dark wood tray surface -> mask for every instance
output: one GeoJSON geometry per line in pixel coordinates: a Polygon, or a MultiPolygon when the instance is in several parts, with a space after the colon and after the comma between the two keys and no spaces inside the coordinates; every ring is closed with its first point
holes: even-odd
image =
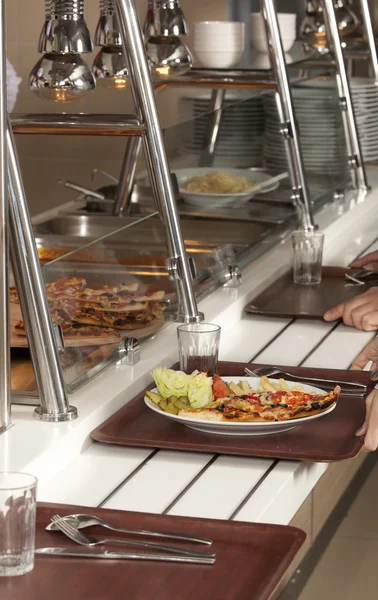
{"type": "MultiPolygon", "coordinates": [[[[212,548],[217,555],[216,563],[212,566],[119,560],[109,560],[37,556],[33,572],[21,577],[6,578],[0,576],[0,596],[2,600],[43,600],[50,598],[57,600],[187,600],[267,600],[286,571],[306,537],[302,530],[284,526],[169,516],[42,503],[37,506],[36,548],[56,546],[78,547],[61,533],[46,532],[44,528],[53,514],[86,513],[99,516],[118,527],[148,529],[201,535],[215,541],[211,547],[188,544],[192,548],[212,548]]],[[[90,529],[90,533],[103,535],[107,531],[100,527],[90,529]]],[[[116,544],[118,551],[122,547],[116,544]]]]}
{"type": "MultiPolygon", "coordinates": [[[[136,447],[145,447],[204,452],[234,455],[331,462],[346,459],[356,456],[362,447],[362,439],[355,436],[355,432],[363,423],[365,411],[364,399],[360,397],[341,396],[336,408],[332,413],[309,424],[298,425],[295,429],[274,435],[260,436],[241,436],[213,435],[199,432],[172,421],[150,410],[143,401],[145,390],[91,433],[92,438],[99,442],[136,447]]],[[[369,373],[352,371],[283,367],[290,373],[312,377],[320,377],[363,383],[373,388],[369,373]]],[[[244,376],[244,367],[262,366],[245,363],[221,362],[217,364],[219,374],[226,376],[244,376]]]]}
{"type": "Polygon", "coordinates": [[[250,313],[274,317],[322,318],[327,310],[340,304],[367,290],[368,286],[360,286],[346,287],[345,273],[355,274],[359,269],[335,267],[323,267],[322,272],[322,282],[318,285],[309,286],[294,284],[291,270],[287,272],[277,279],[265,290],[246,305],[245,310],[250,313]]]}

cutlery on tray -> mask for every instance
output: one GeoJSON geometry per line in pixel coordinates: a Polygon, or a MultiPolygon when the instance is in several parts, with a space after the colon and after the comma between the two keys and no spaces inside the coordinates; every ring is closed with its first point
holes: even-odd
{"type": "Polygon", "coordinates": [[[88,548],[76,548],[47,547],[34,550],[38,556],[74,557],[117,560],[121,559],[155,561],[163,561],[181,563],[198,564],[211,565],[215,563],[215,555],[191,556],[153,553],[133,552],[121,552],[88,548]]]}
{"type": "Polygon", "coordinates": [[[272,366],[267,366],[265,367],[260,367],[253,370],[245,368],[245,373],[250,376],[255,377],[260,377],[264,376],[271,377],[274,375],[282,375],[294,380],[296,380],[311,384],[318,384],[325,389],[332,390],[336,383],[342,387],[342,393],[345,395],[365,395],[367,388],[365,384],[354,382],[350,382],[310,377],[292,374],[280,368],[272,366]]]}
{"type": "MultiPolygon", "coordinates": [[[[111,525],[102,519],[100,517],[86,514],[73,514],[61,517],[61,520],[69,522],[75,529],[83,529],[92,526],[101,526],[118,533],[129,534],[133,536],[142,535],[140,536],[157,537],[181,541],[210,545],[214,542],[206,538],[182,534],[144,530],[139,530],[118,528],[111,525]]],[[[57,531],[59,529],[55,522],[51,522],[44,528],[48,531],[57,531]]]]}
{"type": "Polygon", "coordinates": [[[378,284],[378,275],[377,271],[363,269],[353,274],[353,275],[349,273],[345,273],[345,277],[350,283],[344,284],[347,286],[356,286],[354,285],[360,286],[365,285],[374,286],[378,284]],[[371,279],[367,280],[368,277],[372,277],[371,279]]]}
{"type": "Polygon", "coordinates": [[[97,538],[77,529],[70,523],[62,518],[58,515],[54,515],[51,520],[54,522],[58,529],[68,537],[75,542],[82,545],[91,547],[108,543],[113,544],[124,544],[130,546],[135,546],[147,548],[173,554],[191,557],[208,557],[215,558],[214,554],[189,550],[175,546],[170,546],[151,542],[114,538],[97,538]]]}

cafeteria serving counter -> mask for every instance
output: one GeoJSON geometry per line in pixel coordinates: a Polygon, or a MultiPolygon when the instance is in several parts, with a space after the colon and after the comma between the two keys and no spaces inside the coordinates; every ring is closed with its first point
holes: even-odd
{"type": "MultiPolygon", "coordinates": [[[[89,435],[91,431],[131,399],[151,381],[150,370],[158,365],[171,365],[176,359],[175,325],[171,324],[143,345],[142,361],[130,368],[120,360],[71,396],[72,403],[79,408],[79,417],[75,422],[55,425],[33,421],[31,406],[13,406],[13,426],[0,437],[0,470],[30,471],[38,477],[38,500],[183,515],[287,524],[292,522],[308,532],[305,550],[309,548],[325,521],[327,514],[364,460],[363,454],[353,460],[330,467],[326,464],[210,455],[202,453],[130,449],[91,442],[89,435]],[[333,476],[324,484],[327,468],[333,476]]],[[[242,286],[236,289],[219,288],[200,303],[200,309],[205,313],[207,321],[219,323],[222,327],[220,359],[225,360],[279,364],[347,369],[356,355],[371,338],[372,333],[358,332],[339,323],[294,319],[274,319],[244,314],[243,307],[289,264],[291,255],[289,239],[280,242],[245,268],[242,286]]],[[[330,265],[347,265],[357,256],[378,246],[378,171],[371,167],[368,172],[373,189],[366,198],[357,196],[344,214],[336,204],[318,213],[317,220],[326,237],[324,263],[330,265]]]]}

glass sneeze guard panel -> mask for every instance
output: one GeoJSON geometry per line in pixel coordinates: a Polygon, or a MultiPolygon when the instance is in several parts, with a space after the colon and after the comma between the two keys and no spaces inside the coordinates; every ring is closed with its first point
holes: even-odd
{"type": "MultiPolygon", "coordinates": [[[[169,321],[176,317],[178,305],[175,283],[170,280],[165,264],[168,255],[164,225],[156,212],[118,229],[106,232],[107,223],[104,219],[104,235],[46,264],[43,269],[47,295],[53,322],[61,326],[65,345],[64,351],[60,355],[66,389],[70,394],[87,382],[110,364],[120,360],[125,338],[132,337],[142,341],[156,334],[169,321]]],[[[27,346],[27,341],[19,327],[17,338],[27,346]]],[[[92,218],[88,215],[86,235],[90,232],[92,218]]]]}

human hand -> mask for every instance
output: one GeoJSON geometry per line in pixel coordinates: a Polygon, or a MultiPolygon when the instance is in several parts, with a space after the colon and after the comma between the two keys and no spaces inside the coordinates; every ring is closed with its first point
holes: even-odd
{"type": "Polygon", "coordinates": [[[354,261],[351,265],[351,267],[354,267],[359,268],[364,267],[368,270],[378,270],[378,251],[373,251],[375,252],[371,252],[364,256],[354,261]]]}
{"type": "Polygon", "coordinates": [[[363,370],[370,361],[371,363],[369,370],[372,371],[378,371],[378,337],[374,337],[363,349],[357,356],[354,360],[351,367],[352,370],[363,370]]]}
{"type": "Polygon", "coordinates": [[[373,331],[378,329],[378,287],[372,287],[365,292],[327,311],[324,315],[325,321],[334,321],[342,317],[344,325],[353,326],[357,329],[367,331],[373,331]]]}
{"type": "Polygon", "coordinates": [[[366,400],[366,414],[364,423],[360,429],[356,432],[356,436],[360,437],[364,436],[364,449],[368,451],[375,451],[378,446],[378,390],[374,389],[369,395],[366,400]]]}

